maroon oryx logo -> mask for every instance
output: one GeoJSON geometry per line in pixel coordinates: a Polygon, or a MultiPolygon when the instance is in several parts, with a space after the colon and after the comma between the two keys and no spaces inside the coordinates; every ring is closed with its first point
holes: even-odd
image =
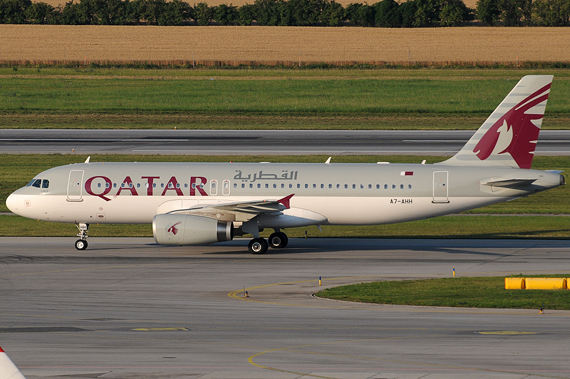
{"type": "Polygon", "coordinates": [[[179,221],[171,226],[167,229],[167,233],[173,233],[171,234],[176,235],[178,233],[178,229],[179,228],[175,227],[183,222],[179,221]]]}
{"type": "Polygon", "coordinates": [[[547,100],[549,95],[550,83],[532,94],[512,108],[494,123],[492,127],[488,130],[475,147],[473,151],[480,160],[485,160],[493,154],[500,154],[509,153],[520,168],[530,168],[540,129],[533,121],[543,119],[543,112],[534,113],[529,111],[534,107],[547,100]]]}

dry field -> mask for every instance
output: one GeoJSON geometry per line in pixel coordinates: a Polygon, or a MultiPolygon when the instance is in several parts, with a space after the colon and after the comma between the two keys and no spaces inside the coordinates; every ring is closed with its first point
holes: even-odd
{"type": "Polygon", "coordinates": [[[432,62],[462,61],[467,62],[515,62],[517,58],[521,61],[570,61],[570,28],[496,28],[480,27],[401,29],[365,28],[285,27],[177,27],[137,26],[63,26],[35,25],[0,25],[0,61],[107,61],[200,61],[259,62],[296,61],[309,62],[407,62],[411,61],[432,62]]]}
{"type": "MultiPolygon", "coordinates": [[[[232,4],[236,6],[240,6],[246,4],[253,4],[255,0],[202,0],[190,1],[188,0],[187,2],[192,5],[197,3],[204,2],[211,6],[216,6],[220,4],[232,4]]],[[[373,4],[381,0],[372,0],[368,1],[360,0],[335,0],[336,2],[346,6],[352,3],[364,3],[373,4]]],[[[57,0],[42,0],[40,1],[49,4],[55,7],[58,6],[64,6],[67,1],[57,0]]],[[[472,8],[476,8],[476,0],[464,0],[464,2],[468,7],[472,8]]],[[[74,1],[78,3],[78,0],[74,1]]],[[[33,1],[36,2],[41,2],[39,1],[33,1]]]]}

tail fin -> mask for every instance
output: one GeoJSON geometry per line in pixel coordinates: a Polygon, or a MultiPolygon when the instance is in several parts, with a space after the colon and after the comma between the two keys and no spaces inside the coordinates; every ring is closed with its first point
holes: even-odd
{"type": "Polygon", "coordinates": [[[553,77],[549,75],[530,75],[522,78],[513,89],[460,151],[454,156],[441,164],[454,165],[504,166],[527,169],[531,166],[553,77]]]}
{"type": "Polygon", "coordinates": [[[11,360],[0,346],[0,379],[26,379],[17,367],[11,360]]]}

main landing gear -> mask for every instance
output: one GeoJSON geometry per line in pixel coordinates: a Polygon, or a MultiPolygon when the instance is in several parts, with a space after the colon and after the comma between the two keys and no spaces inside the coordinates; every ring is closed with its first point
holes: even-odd
{"type": "Polygon", "coordinates": [[[267,252],[269,246],[277,249],[286,247],[288,243],[288,238],[286,234],[280,231],[276,231],[270,235],[267,241],[263,238],[259,237],[252,239],[249,243],[248,248],[251,253],[256,254],[263,254],[267,252]]]}
{"type": "Polygon", "coordinates": [[[75,248],[78,250],[83,250],[87,249],[88,245],[87,239],[87,235],[89,228],[89,224],[83,223],[76,223],[77,229],[78,227],[79,233],[76,235],[81,238],[75,242],[75,248]]]}

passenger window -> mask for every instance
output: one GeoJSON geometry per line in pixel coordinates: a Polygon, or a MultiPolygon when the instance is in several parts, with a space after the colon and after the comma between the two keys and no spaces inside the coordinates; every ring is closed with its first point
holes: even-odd
{"type": "Polygon", "coordinates": [[[302,188],[301,187],[300,183],[298,183],[297,186],[298,189],[302,188]]]}
{"type": "Polygon", "coordinates": [[[376,186],[376,189],[380,189],[380,185],[378,183],[376,186]]]}
{"type": "Polygon", "coordinates": [[[402,183],[400,186],[400,189],[404,189],[404,185],[402,183]]]}
{"type": "Polygon", "coordinates": [[[265,186],[265,188],[269,188],[269,184],[266,183],[265,186]]]}
{"type": "Polygon", "coordinates": [[[396,189],[396,185],[394,183],[392,186],[392,189],[396,189]]]}
{"type": "Polygon", "coordinates": [[[307,189],[309,187],[308,184],[305,184],[305,188],[307,189]]]}
{"type": "Polygon", "coordinates": [[[356,185],[354,183],[352,186],[352,189],[356,189],[356,185]]]}
{"type": "Polygon", "coordinates": [[[313,188],[317,188],[317,185],[315,184],[313,184],[313,188]]]}
{"type": "Polygon", "coordinates": [[[347,189],[348,189],[348,184],[344,184],[344,188],[347,189]]]}
{"type": "Polygon", "coordinates": [[[46,189],[49,188],[49,180],[43,180],[42,183],[42,188],[46,189]]]}
{"type": "Polygon", "coordinates": [[[386,183],[384,186],[384,189],[388,189],[388,185],[386,183]]]}
{"type": "Polygon", "coordinates": [[[412,189],[412,185],[410,183],[408,186],[408,189],[412,189]]]}
{"type": "Polygon", "coordinates": [[[293,185],[291,184],[289,184],[289,188],[293,188],[293,185]]]}
{"type": "Polygon", "coordinates": [[[257,188],[261,188],[261,184],[259,182],[257,185],[257,188]]]}
{"type": "Polygon", "coordinates": [[[285,186],[282,182],[281,187],[282,188],[286,187],[285,186]]]}
{"type": "Polygon", "coordinates": [[[336,187],[338,190],[340,188],[340,184],[337,184],[336,187]]]}
{"type": "Polygon", "coordinates": [[[330,184],[328,185],[329,189],[332,189],[332,184],[330,184]]]}

